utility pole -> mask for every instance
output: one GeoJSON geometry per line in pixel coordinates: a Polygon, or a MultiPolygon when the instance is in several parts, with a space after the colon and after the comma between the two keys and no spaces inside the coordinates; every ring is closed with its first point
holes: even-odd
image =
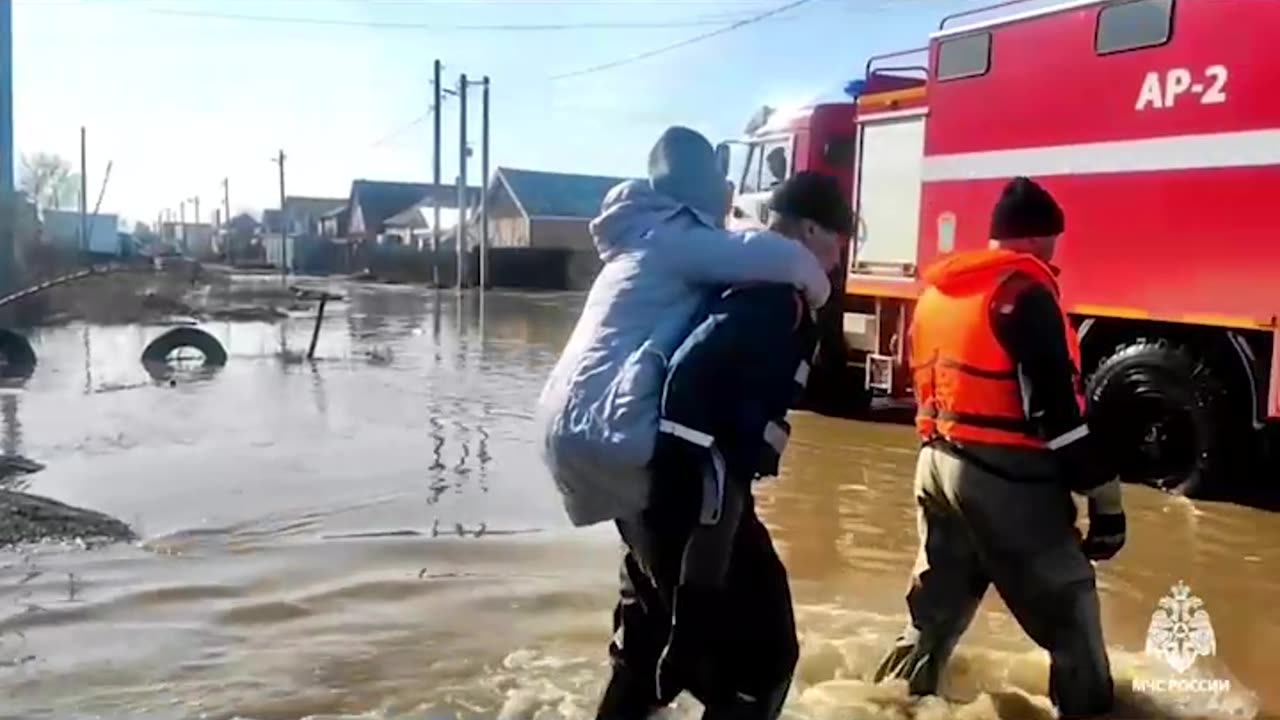
{"type": "MultiPolygon", "coordinates": [[[[193,221],[197,234],[197,238],[199,237],[200,229],[199,227],[201,222],[200,217],[200,201],[198,196],[195,196],[189,200],[192,202],[194,210],[194,217],[193,221]]],[[[187,250],[191,251],[190,246],[187,250]]]]}
{"type": "Polygon", "coordinates": [[[13,135],[12,74],[13,63],[11,22],[12,18],[12,0],[0,0],[0,293],[11,291],[15,274],[14,270],[17,209],[14,178],[15,166],[13,135]]]}
{"type": "Polygon", "coordinates": [[[287,282],[288,266],[287,227],[287,221],[285,217],[285,165],[286,155],[282,149],[275,160],[279,167],[279,195],[280,211],[279,215],[281,246],[281,283],[287,282]]]}
{"type": "Polygon", "coordinates": [[[441,178],[441,119],[443,94],[441,84],[442,62],[437,58],[434,62],[433,77],[433,99],[432,103],[433,123],[433,215],[431,240],[432,244],[432,264],[433,286],[439,288],[439,267],[438,260],[440,213],[440,200],[438,194],[441,178]]]}
{"type": "Polygon", "coordinates": [[[186,200],[180,201],[180,215],[181,237],[181,242],[180,246],[184,255],[187,251],[187,241],[186,216],[185,214],[186,200]]]}
{"type": "Polygon", "coordinates": [[[456,231],[456,247],[457,269],[456,286],[459,291],[463,288],[464,248],[465,241],[467,197],[466,188],[467,150],[467,78],[465,74],[461,74],[458,81],[458,92],[460,107],[459,167],[458,182],[458,197],[456,231]]]}
{"type": "Polygon", "coordinates": [[[80,236],[80,250],[85,251],[88,247],[87,202],[87,153],[86,130],[83,125],[80,130],[80,161],[81,181],[80,202],[79,206],[81,235],[80,236]]]}
{"type": "Polygon", "coordinates": [[[226,254],[226,259],[228,263],[234,265],[233,258],[231,232],[230,223],[231,217],[229,205],[229,178],[224,178],[222,182],[223,192],[223,221],[225,224],[225,228],[222,233],[223,241],[225,245],[223,249],[226,254]]]}
{"type": "Polygon", "coordinates": [[[490,156],[489,152],[490,132],[490,80],[488,76],[484,76],[482,80],[483,93],[482,98],[482,147],[481,156],[482,174],[480,190],[480,221],[481,225],[479,247],[479,286],[482,291],[488,287],[488,257],[489,223],[487,203],[487,185],[489,181],[489,168],[490,156]]]}

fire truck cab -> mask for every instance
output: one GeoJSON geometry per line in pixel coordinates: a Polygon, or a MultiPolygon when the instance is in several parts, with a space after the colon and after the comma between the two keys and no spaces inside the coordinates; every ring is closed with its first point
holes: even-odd
{"type": "Polygon", "coordinates": [[[857,381],[843,388],[883,404],[911,404],[910,360],[905,341],[922,269],[944,254],[987,246],[990,212],[1003,186],[1016,175],[1030,176],[1049,190],[1066,211],[1066,231],[1056,250],[1063,302],[1079,333],[1090,420],[1113,444],[1124,478],[1184,494],[1217,492],[1230,480],[1264,483],[1251,462],[1280,416],[1280,223],[1275,212],[1280,190],[1280,62],[1270,50],[1280,44],[1280,2],[1253,0],[1076,0],[1054,3],[1014,0],[945,18],[925,48],[869,61],[865,81],[852,87],[853,102],[813,108],[801,117],[750,129],[748,161],[737,176],[736,214],[759,213],[769,151],[791,144],[787,173],[811,168],[830,172],[848,185],[859,222],[845,269],[845,294],[834,303],[841,355],[857,381]]]}

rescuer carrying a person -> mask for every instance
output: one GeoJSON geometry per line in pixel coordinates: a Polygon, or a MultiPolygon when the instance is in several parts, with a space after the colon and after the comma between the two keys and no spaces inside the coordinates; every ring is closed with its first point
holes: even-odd
{"type": "Polygon", "coordinates": [[[1017,178],[1007,185],[993,211],[990,248],[943,256],[923,274],[927,285],[916,305],[909,340],[917,410],[916,427],[921,440],[914,485],[920,544],[907,600],[911,620],[876,672],[875,679],[905,678],[913,695],[935,694],[945,664],[992,583],[1020,625],[1050,656],[1049,695],[1063,718],[1095,717],[1111,710],[1113,687],[1102,631],[1094,570],[1090,561],[1111,559],[1125,543],[1125,523],[1119,483],[1085,422],[1078,339],[1059,301],[1055,268],[1049,264],[1064,226],[1063,212],[1049,193],[1027,178],[1017,178]],[[1089,529],[1083,541],[1076,529],[1072,490],[1088,497],[1089,529]]]}
{"type": "MultiPolygon", "coordinates": [[[[673,701],[681,691],[690,691],[706,708],[704,720],[771,720],[779,715],[799,653],[787,576],[766,529],[756,515],[750,485],[758,478],[776,476],[790,431],[785,415],[801,395],[819,339],[811,304],[792,285],[761,283],[730,286],[712,297],[671,360],[661,400],[659,434],[652,467],[653,479],[649,505],[640,517],[618,521],[628,551],[623,560],[621,597],[614,614],[614,638],[610,646],[613,671],[596,716],[601,720],[641,720],[673,701]]],[[[839,238],[852,230],[852,212],[834,177],[803,171],[776,188],[770,199],[770,230],[801,242],[829,272],[839,261],[839,238]]]]}

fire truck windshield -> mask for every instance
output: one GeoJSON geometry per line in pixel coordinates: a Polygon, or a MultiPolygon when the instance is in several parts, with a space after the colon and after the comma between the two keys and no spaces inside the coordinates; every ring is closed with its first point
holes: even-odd
{"type": "Polygon", "coordinates": [[[767,192],[787,178],[791,167],[791,149],[792,143],[790,137],[774,137],[751,145],[739,183],[741,193],[767,192]]]}

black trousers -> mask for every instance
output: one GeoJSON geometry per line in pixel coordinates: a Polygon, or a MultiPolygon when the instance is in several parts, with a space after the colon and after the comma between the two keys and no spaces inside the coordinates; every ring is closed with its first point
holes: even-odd
{"type": "MultiPolygon", "coordinates": [[[[777,717],[788,690],[799,653],[787,575],[766,528],[758,519],[749,493],[734,543],[722,601],[708,619],[707,646],[698,664],[705,670],[687,690],[707,708],[703,720],[770,720],[777,717]]],[[[599,709],[598,720],[641,720],[660,707],[656,686],[656,667],[671,630],[672,597],[679,578],[683,550],[701,504],[701,483],[696,473],[687,472],[687,462],[672,468],[670,461],[655,466],[654,494],[649,507],[640,517],[617,524],[627,550],[621,566],[621,593],[613,615],[614,636],[610,646],[612,676],[599,709]]]]}

